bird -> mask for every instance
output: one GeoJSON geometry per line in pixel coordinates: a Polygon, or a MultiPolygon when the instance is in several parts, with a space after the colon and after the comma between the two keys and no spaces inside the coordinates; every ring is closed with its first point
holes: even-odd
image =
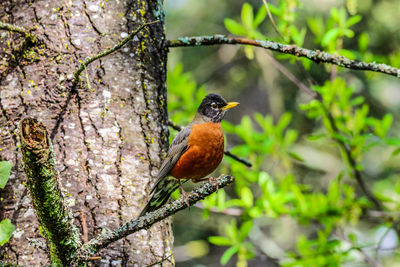
{"type": "Polygon", "coordinates": [[[183,196],[189,205],[186,193],[181,184],[181,179],[190,180],[196,182],[200,182],[211,178],[203,178],[215,170],[219,165],[222,160],[224,152],[224,136],[221,126],[221,122],[227,110],[237,106],[239,102],[227,102],[220,94],[211,93],[205,96],[198,108],[194,119],[176,135],[171,144],[166,157],[162,162],[156,181],[150,192],[151,197],[141,212],[139,217],[149,212],[156,210],[165,204],[173,192],[180,187],[183,196]]]}

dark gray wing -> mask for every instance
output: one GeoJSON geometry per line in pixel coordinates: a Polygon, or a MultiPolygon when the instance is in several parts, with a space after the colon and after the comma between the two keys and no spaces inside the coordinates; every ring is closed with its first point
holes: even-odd
{"type": "MultiPolygon", "coordinates": [[[[158,173],[156,184],[168,174],[174,166],[182,154],[187,150],[188,146],[188,138],[190,134],[192,127],[189,125],[181,130],[175,137],[172,142],[167,155],[165,159],[163,161],[160,168],[159,175],[158,173]]],[[[157,186],[154,186],[152,192],[156,187],[157,186]]]]}
{"type": "Polygon", "coordinates": [[[167,202],[170,196],[179,186],[175,178],[167,176],[176,163],[180,157],[188,148],[188,138],[192,128],[190,125],[181,130],[174,139],[171,144],[170,148],[166,157],[162,163],[160,169],[156,182],[150,193],[152,196],[150,200],[142,211],[139,216],[141,216],[148,212],[153,211],[159,208],[167,202]]]}

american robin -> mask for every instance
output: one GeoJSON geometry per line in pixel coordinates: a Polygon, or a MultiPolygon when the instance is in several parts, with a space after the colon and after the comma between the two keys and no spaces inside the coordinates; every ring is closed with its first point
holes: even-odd
{"type": "Polygon", "coordinates": [[[180,187],[184,198],[187,194],[183,189],[180,182],[181,179],[190,179],[195,182],[204,181],[202,178],[211,173],[216,169],[222,160],[224,152],[224,137],[221,126],[221,122],[227,110],[237,106],[239,102],[228,102],[219,95],[211,93],[207,95],[202,101],[192,122],[178,133],[172,142],[167,155],[163,161],[155,184],[150,193],[151,199],[142,211],[140,215],[141,216],[148,212],[156,210],[167,202],[173,191],[180,187]]]}

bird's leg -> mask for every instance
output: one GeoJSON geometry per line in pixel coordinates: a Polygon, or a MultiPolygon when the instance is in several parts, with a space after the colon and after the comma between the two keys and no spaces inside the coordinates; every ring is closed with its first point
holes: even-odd
{"type": "Polygon", "coordinates": [[[178,182],[179,186],[182,196],[182,197],[185,201],[188,207],[190,206],[189,202],[189,198],[187,193],[184,189],[181,183],[180,179],[178,179],[178,182]]]}
{"type": "Polygon", "coordinates": [[[209,183],[214,183],[216,184],[216,188],[217,192],[219,189],[218,180],[219,176],[218,178],[214,177],[204,177],[206,178],[203,178],[199,179],[193,181],[196,183],[206,181],[211,182],[209,183]]]}

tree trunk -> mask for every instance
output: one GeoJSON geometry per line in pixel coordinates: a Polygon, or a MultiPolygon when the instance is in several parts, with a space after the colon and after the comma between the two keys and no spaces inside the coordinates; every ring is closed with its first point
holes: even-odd
{"type": "MultiPolygon", "coordinates": [[[[161,1],[142,0],[138,1],[87,1],[83,0],[55,1],[48,0],[36,1],[9,0],[0,2],[0,20],[29,29],[36,28],[35,33],[43,38],[45,46],[39,47],[23,40],[20,34],[0,31],[0,159],[13,161],[14,167],[10,179],[5,189],[0,191],[1,197],[0,218],[10,218],[16,227],[13,237],[5,247],[0,247],[0,259],[27,266],[42,266],[50,263],[47,249],[43,250],[43,240],[25,183],[26,179],[22,169],[16,130],[19,122],[26,115],[39,118],[45,124],[51,135],[66,199],[73,210],[76,224],[80,227],[83,240],[91,238],[105,227],[113,229],[138,215],[146,201],[147,193],[158,170],[162,154],[166,152],[168,141],[165,80],[167,51],[164,47],[164,18],[161,1]],[[161,21],[146,28],[120,50],[91,64],[82,74],[82,81],[75,90],[71,90],[72,74],[81,60],[110,48],[141,24],[157,20],[161,21]]],[[[173,265],[172,248],[173,238],[170,221],[166,219],[146,231],[141,231],[115,243],[100,252],[101,259],[93,262],[100,266],[142,266],[164,261],[163,266],[173,265]]]]}

